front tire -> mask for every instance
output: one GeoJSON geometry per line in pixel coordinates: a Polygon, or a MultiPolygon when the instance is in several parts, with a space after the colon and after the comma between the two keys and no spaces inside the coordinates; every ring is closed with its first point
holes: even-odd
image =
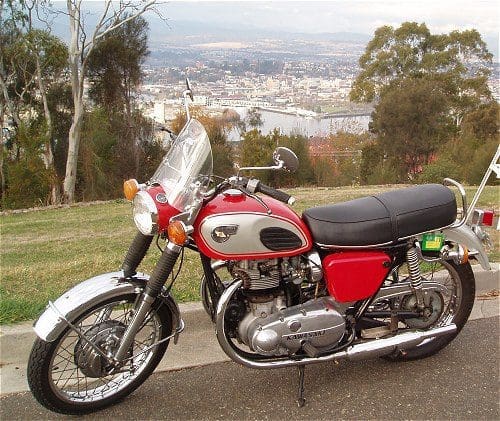
{"type": "MultiPolygon", "coordinates": [[[[423,282],[433,280],[436,273],[444,273],[442,280],[450,287],[452,294],[448,302],[444,301],[441,314],[438,320],[427,328],[435,327],[439,325],[454,323],[457,327],[456,332],[442,337],[430,339],[415,347],[382,358],[391,361],[407,361],[425,358],[437,353],[446,346],[456,337],[467,321],[473,307],[475,296],[475,283],[474,274],[469,263],[458,265],[453,262],[441,261],[442,270],[436,272],[436,268],[422,270],[423,282]]],[[[418,319],[415,319],[418,328],[418,319]]],[[[411,321],[408,321],[411,329],[411,321]]]]}
{"type": "MultiPolygon", "coordinates": [[[[113,404],[131,393],[147,379],[161,360],[168,346],[168,340],[142,354],[138,353],[172,334],[172,318],[168,308],[157,301],[135,338],[128,355],[129,360],[120,371],[113,374],[108,372],[103,358],[95,355],[69,326],[53,343],[37,338],[34,344],[29,358],[27,374],[29,386],[36,399],[49,410],[66,414],[84,414],[98,410],[113,404]]],[[[87,333],[100,347],[111,351],[116,347],[121,335],[130,321],[137,295],[124,295],[102,303],[87,311],[77,320],[71,322],[80,330],[87,333]]]]}

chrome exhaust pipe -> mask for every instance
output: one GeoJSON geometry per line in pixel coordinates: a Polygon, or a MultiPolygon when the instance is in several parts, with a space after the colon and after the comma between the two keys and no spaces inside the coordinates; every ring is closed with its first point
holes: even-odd
{"type": "Polygon", "coordinates": [[[224,315],[230,299],[234,293],[241,285],[243,281],[237,281],[230,286],[222,295],[218,304],[216,320],[216,334],[220,345],[226,354],[234,361],[250,368],[259,369],[280,368],[332,361],[346,360],[357,361],[384,356],[405,348],[417,346],[425,340],[451,334],[457,332],[457,326],[453,324],[424,331],[411,331],[399,334],[388,338],[376,339],[350,346],[346,350],[318,357],[306,357],[292,361],[288,357],[265,360],[254,360],[242,355],[239,351],[228,339],[225,334],[225,326],[224,315]]]}
{"type": "Polygon", "coordinates": [[[427,331],[413,331],[402,333],[392,337],[373,340],[348,347],[346,351],[339,352],[333,355],[339,355],[334,359],[347,359],[351,361],[357,361],[384,356],[408,347],[415,347],[427,339],[455,333],[457,329],[455,323],[442,327],[431,329],[427,331]]]}

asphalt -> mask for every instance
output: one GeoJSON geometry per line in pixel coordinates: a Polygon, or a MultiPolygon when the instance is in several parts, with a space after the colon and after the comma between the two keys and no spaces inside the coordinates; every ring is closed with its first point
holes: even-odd
{"type": "MultiPolygon", "coordinates": [[[[139,389],[126,399],[109,408],[82,418],[96,420],[144,420],[148,419],[177,420],[261,420],[402,419],[500,420],[498,351],[499,317],[469,321],[456,340],[438,354],[427,359],[404,363],[391,363],[381,359],[377,359],[355,363],[347,362],[312,365],[306,368],[306,406],[298,408],[295,401],[298,376],[297,369],[251,370],[232,362],[217,363],[201,367],[153,374],[139,389]]],[[[39,405],[28,392],[0,396],[0,420],[15,420],[76,419],[49,412],[39,405]]]]}
{"type": "MultiPolygon", "coordinates": [[[[212,325],[199,303],[181,304],[181,311],[187,327],[181,335],[178,345],[171,344],[164,359],[151,379],[119,408],[129,408],[130,402],[136,402],[136,396],[147,396],[142,390],[157,394],[160,401],[164,398],[167,409],[174,402],[184,399],[186,394],[200,404],[214,400],[217,411],[197,416],[191,410],[191,404],[186,403],[190,409],[189,416],[181,411],[174,418],[211,418],[214,413],[226,418],[246,418],[245,408],[260,396],[259,400],[263,407],[288,409],[294,399],[295,393],[296,374],[294,370],[272,370],[265,374],[227,363],[228,359],[218,346],[212,325]],[[218,393],[222,396],[232,396],[240,405],[220,400],[218,393]],[[171,376],[178,381],[176,388],[171,388],[171,376]],[[242,413],[230,412],[232,407],[234,411],[241,406],[242,413]],[[165,378],[169,379],[167,383],[162,383],[165,378]],[[176,391],[173,399],[171,391],[176,391]],[[191,383],[191,389],[185,387],[191,383]],[[194,382],[199,377],[201,382],[194,382]]],[[[494,263],[494,270],[489,272],[474,266],[477,288],[476,301],[467,327],[457,340],[470,342],[463,349],[474,350],[478,344],[489,343],[483,352],[475,351],[471,353],[469,363],[478,363],[493,356],[491,372],[498,380],[498,316],[500,312],[500,301],[497,294],[500,288],[499,265],[494,263]],[[490,326],[485,328],[484,337],[477,337],[476,331],[469,326],[490,326]]],[[[22,393],[28,390],[26,379],[26,364],[34,337],[30,322],[11,326],[2,326],[0,330],[0,376],[1,412],[6,408],[14,408],[22,403],[36,414],[36,418],[48,417],[33,400],[30,394],[22,393]]],[[[358,399],[359,388],[364,386],[363,382],[352,384],[350,388],[341,387],[335,392],[335,381],[327,379],[332,389],[329,393],[319,389],[314,379],[323,376],[323,370],[344,373],[343,381],[352,382],[346,372],[352,370],[363,379],[363,367],[366,371],[365,376],[372,378],[371,370],[380,371],[377,382],[369,381],[370,387],[366,389],[366,393],[372,390],[376,397],[380,392],[378,381],[388,382],[385,371],[380,365],[388,368],[395,366],[380,362],[364,362],[357,365],[346,363],[350,368],[337,370],[325,364],[307,369],[306,381],[311,384],[313,394],[310,400],[320,403],[315,397],[320,390],[320,395],[338,404],[340,398],[336,393],[350,391],[343,399],[348,399],[337,417],[346,418],[354,416],[351,407],[358,399]]],[[[417,364],[416,371],[401,371],[403,394],[407,397],[406,382],[410,381],[412,389],[419,376],[436,376],[434,365],[430,372],[423,370],[431,359],[402,365],[417,364]]],[[[249,412],[251,418],[281,418],[280,413],[249,412]]],[[[375,399],[387,402],[401,394],[399,390],[375,399]]],[[[416,414],[409,404],[409,413],[401,413],[401,418],[416,418],[416,414]]],[[[18,408],[19,412],[9,413],[16,419],[24,419],[27,413],[18,408]]],[[[364,412],[363,416],[356,411],[358,417],[374,418],[375,413],[364,412]]],[[[498,383],[495,387],[497,395],[494,401],[498,416],[498,383]]],[[[436,389],[439,383],[423,387],[428,391],[436,389]]],[[[144,418],[156,417],[150,412],[144,412],[144,418]]],[[[475,408],[470,414],[480,414],[482,410],[475,408]]],[[[451,369],[442,368],[444,374],[448,375],[451,369]]],[[[108,416],[121,417],[118,412],[108,416]]],[[[158,418],[171,417],[165,413],[158,418]]],[[[129,417],[136,419],[143,418],[137,411],[137,418],[129,417]]],[[[478,378],[476,374],[464,378],[478,378]]],[[[459,381],[456,386],[461,390],[462,386],[459,381]]],[[[12,419],[3,415],[0,419],[12,419]]],[[[293,413],[297,416],[306,412],[293,413]]],[[[457,374],[456,378],[460,379],[462,375],[457,374]]],[[[448,349],[457,349],[453,345],[448,349]]]]}

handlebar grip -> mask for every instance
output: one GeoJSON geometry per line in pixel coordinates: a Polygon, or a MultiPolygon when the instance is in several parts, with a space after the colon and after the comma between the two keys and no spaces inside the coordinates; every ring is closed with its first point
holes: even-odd
{"type": "Polygon", "coordinates": [[[295,202],[295,198],[292,196],[280,190],[276,189],[275,189],[262,183],[259,183],[256,189],[256,191],[258,191],[271,197],[284,203],[291,205],[295,202]]]}

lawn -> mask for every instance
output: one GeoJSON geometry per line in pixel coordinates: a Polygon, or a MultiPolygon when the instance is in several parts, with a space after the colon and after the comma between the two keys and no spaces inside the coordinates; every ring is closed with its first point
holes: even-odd
{"type": "MultiPolygon", "coordinates": [[[[119,269],[128,246],[136,231],[131,216],[131,206],[127,201],[118,201],[15,213],[5,213],[0,216],[1,240],[0,248],[1,268],[0,297],[0,323],[10,323],[35,318],[44,308],[48,300],[53,300],[67,289],[81,281],[94,275],[119,269]]],[[[294,209],[299,213],[312,206],[343,201],[388,190],[399,186],[365,186],[349,188],[299,188],[287,190],[298,199],[294,209]]],[[[174,287],[174,295],[181,302],[199,300],[198,290],[201,273],[199,258],[195,253],[187,250],[182,270],[174,287]]],[[[499,210],[498,187],[487,187],[479,201],[480,206],[495,208],[497,215],[499,210]]],[[[143,272],[150,273],[161,252],[153,246],[140,268],[143,272]]],[[[498,231],[492,230],[497,247],[489,255],[494,260],[499,260],[498,247],[498,231]]],[[[470,187],[466,190],[470,199],[477,188],[470,187]]]]}

